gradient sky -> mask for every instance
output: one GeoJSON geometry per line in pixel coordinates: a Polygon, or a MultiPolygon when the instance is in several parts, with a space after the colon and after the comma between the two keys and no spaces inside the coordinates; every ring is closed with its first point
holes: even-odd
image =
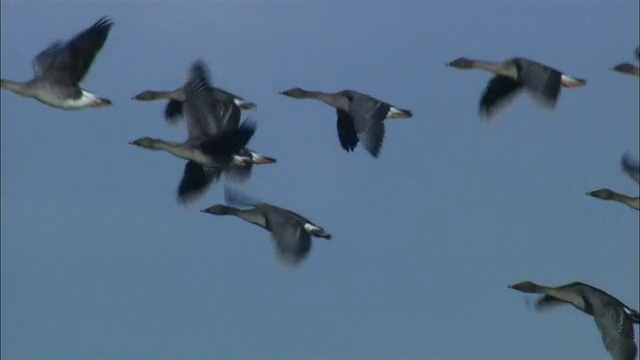
{"type": "Polygon", "coordinates": [[[639,186],[620,171],[619,160],[625,150],[638,157],[639,79],[610,72],[608,68],[622,61],[634,62],[633,51],[638,44],[638,1],[303,1],[3,1],[1,7],[1,77],[22,81],[32,77],[31,58],[54,40],[66,39],[108,14],[116,21],[110,37],[82,86],[114,101],[114,108],[64,112],[2,90],[2,296],[2,359],[607,359],[594,320],[569,306],[545,315],[529,310],[525,295],[508,289],[507,285],[526,279],[553,286],[579,280],[604,289],[632,307],[638,308],[639,213],[624,206],[587,197],[584,193],[604,186],[635,196],[639,186]],[[200,57],[210,66],[214,84],[257,103],[258,131],[249,146],[279,160],[275,165],[258,167],[245,189],[251,196],[298,211],[333,234],[333,241],[314,240],[312,252],[301,268],[294,272],[276,263],[268,232],[232,217],[215,217],[197,212],[224,199],[221,185],[187,208],[177,205],[175,193],[185,163],[171,155],[133,147],[126,143],[144,135],[179,141],[186,139],[186,126],[166,126],[162,117],[164,102],[138,103],[128,99],[144,89],[174,89],[184,81],[189,64],[200,57]],[[460,56],[498,61],[515,55],[529,57],[589,81],[585,88],[564,90],[555,113],[539,109],[525,95],[500,114],[494,126],[483,125],[476,111],[479,98],[490,74],[446,68],[443,64],[460,56]],[[380,158],[374,159],[359,145],[354,154],[342,151],[336,135],[335,111],[319,102],[286,98],[277,92],[296,86],[324,92],[352,88],[414,111],[414,119],[387,121],[387,135],[380,158]]]}

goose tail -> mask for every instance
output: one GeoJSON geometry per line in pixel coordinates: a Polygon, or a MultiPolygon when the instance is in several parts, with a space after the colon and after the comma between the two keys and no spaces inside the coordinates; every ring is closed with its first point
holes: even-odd
{"type": "Polygon", "coordinates": [[[410,110],[397,108],[392,106],[389,111],[387,118],[391,118],[395,119],[402,118],[411,118],[412,116],[412,111],[410,110]]]}

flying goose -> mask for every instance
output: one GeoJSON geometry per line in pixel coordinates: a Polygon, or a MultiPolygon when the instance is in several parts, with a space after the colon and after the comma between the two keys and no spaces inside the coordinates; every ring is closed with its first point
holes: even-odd
{"type": "Polygon", "coordinates": [[[531,293],[544,294],[536,301],[535,308],[539,312],[559,305],[570,304],[582,312],[593,316],[605,347],[614,360],[635,360],[637,353],[637,347],[635,343],[633,324],[640,324],[640,315],[637,311],[630,308],[620,301],[602,290],[580,282],[575,282],[556,287],[542,286],[529,281],[525,281],[509,286],[509,288],[525,293],[531,293]]]}
{"type": "Polygon", "coordinates": [[[344,90],[334,93],[328,93],[317,91],[309,91],[296,87],[279,93],[296,99],[313,99],[318,100],[336,108],[337,116],[337,130],[340,143],[343,149],[348,152],[353,151],[360,140],[366,149],[375,159],[379,156],[384,138],[385,132],[384,119],[411,118],[413,113],[409,110],[401,109],[368,95],[352,90],[344,90]]]}
{"type": "Polygon", "coordinates": [[[496,74],[488,83],[481,98],[479,109],[481,117],[488,121],[501,109],[506,106],[524,89],[533,96],[540,106],[553,110],[555,107],[562,87],[573,88],[586,85],[586,80],[570,76],[548,66],[526,58],[514,57],[501,62],[493,62],[469,59],[461,57],[446,64],[446,66],[461,69],[481,69],[496,74]]]}
{"type": "Polygon", "coordinates": [[[19,95],[37,100],[47,105],[64,110],[77,110],[92,107],[104,107],[112,104],[109,99],[103,98],[82,89],[79,85],[88,72],[96,56],[100,51],[105,43],[113,24],[112,20],[106,17],[102,17],[94,24],[65,43],[59,41],[53,43],[34,58],[32,62],[34,76],[30,81],[20,82],[4,79],[0,80],[1,88],[9,90],[19,95]]]}
{"type": "Polygon", "coordinates": [[[249,154],[243,153],[247,144],[256,131],[256,123],[248,118],[239,127],[220,130],[216,129],[217,122],[214,118],[216,114],[216,107],[224,107],[224,102],[217,100],[209,85],[208,70],[205,64],[200,60],[193,63],[190,69],[189,78],[185,87],[184,107],[188,126],[188,139],[182,143],[177,143],[146,137],[134,140],[130,144],[149,149],[166,151],[177,157],[188,160],[185,166],[183,177],[178,188],[178,201],[184,204],[191,202],[203,194],[213,182],[217,182],[222,173],[232,170],[233,166],[240,167],[253,161],[249,154]]]}
{"type": "Polygon", "coordinates": [[[257,201],[238,191],[225,186],[225,202],[236,207],[218,204],[202,210],[200,212],[216,215],[232,215],[259,226],[270,232],[276,253],[276,258],[284,264],[298,267],[307,257],[312,247],[311,236],[329,240],[333,237],[319,226],[302,216],[290,210],[267,203],[257,201]],[[251,207],[248,209],[241,209],[237,207],[251,207]]]}
{"type": "MultiPolygon", "coordinates": [[[[640,197],[631,197],[614,191],[607,188],[602,188],[597,190],[585,193],[587,195],[604,200],[611,200],[625,204],[636,210],[640,210],[640,197]]],[[[622,170],[630,177],[637,182],[640,183],[640,165],[638,161],[632,158],[629,153],[625,152],[622,157],[621,162],[622,170]]]]}
{"type": "MultiPolygon", "coordinates": [[[[143,101],[150,101],[166,99],[169,100],[165,108],[164,116],[167,121],[171,123],[179,122],[183,115],[183,103],[185,95],[184,86],[171,91],[164,91],[146,90],[133,97],[132,100],[143,101]]],[[[223,99],[233,101],[241,110],[256,110],[258,106],[254,103],[246,100],[236,95],[216,87],[212,87],[212,90],[218,99],[223,99]]]]}
{"type": "MultiPolygon", "coordinates": [[[[632,75],[636,76],[640,76],[640,69],[638,66],[628,63],[621,63],[610,69],[613,71],[619,72],[620,73],[632,75]]],[[[634,56],[635,54],[636,61],[640,61],[640,47],[636,47],[634,56]]]]}

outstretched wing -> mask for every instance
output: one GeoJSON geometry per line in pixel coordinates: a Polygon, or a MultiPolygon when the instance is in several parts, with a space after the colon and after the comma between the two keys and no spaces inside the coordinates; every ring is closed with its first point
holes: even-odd
{"type": "Polygon", "coordinates": [[[518,69],[518,73],[519,79],[532,97],[540,105],[549,109],[555,108],[561,89],[561,78],[562,74],[557,70],[532,60],[519,58],[514,61],[518,69]]]}
{"type": "Polygon", "coordinates": [[[355,128],[353,118],[345,111],[337,108],[337,130],[338,136],[341,146],[344,150],[348,152],[353,151],[356,147],[359,141],[355,128]]]}
{"type": "Polygon", "coordinates": [[[184,86],[185,95],[185,99],[182,106],[187,119],[188,127],[188,139],[208,138],[220,131],[211,108],[211,103],[213,100],[213,94],[209,79],[209,72],[208,68],[203,61],[199,60],[193,63],[189,72],[189,78],[184,86]]]}
{"type": "Polygon", "coordinates": [[[479,109],[481,117],[488,121],[500,110],[510,104],[523,88],[523,84],[506,76],[495,75],[488,83],[481,97],[479,109]]]}
{"type": "Polygon", "coordinates": [[[181,101],[170,99],[165,108],[165,117],[166,121],[172,124],[176,124],[180,121],[183,114],[183,102],[181,101]]]}
{"type": "Polygon", "coordinates": [[[612,356],[615,360],[632,360],[636,358],[637,352],[637,347],[634,340],[634,333],[633,324],[628,314],[617,304],[614,303],[609,306],[594,306],[594,318],[606,349],[612,356]]]}
{"type": "Polygon", "coordinates": [[[353,118],[355,130],[358,137],[367,151],[374,157],[378,157],[384,140],[385,132],[384,121],[391,107],[390,105],[386,103],[373,98],[367,95],[353,92],[345,96],[349,99],[349,115],[353,118]]]}
{"type": "Polygon", "coordinates": [[[271,238],[275,247],[276,257],[281,263],[294,267],[299,267],[307,257],[311,249],[312,245],[311,237],[308,232],[304,230],[301,224],[297,222],[286,221],[285,219],[280,219],[284,221],[273,221],[270,223],[271,229],[271,238]]]}
{"type": "Polygon", "coordinates": [[[102,17],[94,24],[65,43],[59,42],[54,43],[37,55],[32,62],[34,71],[34,78],[45,78],[64,85],[77,85],[87,74],[96,56],[102,48],[108,36],[113,24],[112,20],[106,17],[102,17]]]}
{"type": "Polygon", "coordinates": [[[225,185],[224,193],[225,201],[228,205],[240,207],[249,207],[254,206],[260,202],[243,192],[228,185],[225,185]]]}
{"type": "Polygon", "coordinates": [[[628,174],[631,178],[640,183],[640,164],[637,159],[632,158],[629,153],[625,152],[621,160],[621,166],[624,172],[628,174]]]}
{"type": "Polygon", "coordinates": [[[179,185],[177,193],[179,202],[186,205],[194,201],[205,193],[213,183],[219,181],[222,171],[220,168],[216,168],[204,167],[193,161],[188,161],[185,166],[183,176],[179,185]]]}

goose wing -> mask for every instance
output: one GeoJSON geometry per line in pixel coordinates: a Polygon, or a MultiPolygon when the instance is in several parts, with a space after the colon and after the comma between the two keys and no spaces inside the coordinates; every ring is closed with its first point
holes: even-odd
{"type": "Polygon", "coordinates": [[[534,308],[537,312],[546,312],[567,304],[567,302],[560,300],[552,296],[545,294],[535,301],[534,308]]]}
{"type": "Polygon", "coordinates": [[[225,130],[215,134],[201,143],[200,146],[202,151],[214,157],[219,156],[225,157],[237,154],[244,149],[256,131],[257,126],[256,122],[251,119],[247,119],[237,129],[225,130]]]}
{"type": "Polygon", "coordinates": [[[165,118],[168,122],[174,124],[180,121],[182,117],[183,113],[183,102],[181,101],[171,99],[167,103],[165,107],[165,113],[164,111],[165,118]]]}
{"type": "Polygon", "coordinates": [[[528,91],[541,106],[551,109],[555,108],[561,89],[561,72],[552,68],[534,61],[522,58],[514,60],[518,70],[518,75],[520,80],[524,85],[528,91]]]}
{"type": "Polygon", "coordinates": [[[182,179],[178,187],[177,193],[179,202],[186,205],[194,201],[205,193],[213,183],[217,183],[219,181],[222,171],[220,168],[204,167],[193,161],[188,161],[185,166],[182,179]]]}
{"type": "Polygon", "coordinates": [[[108,36],[113,24],[112,20],[106,17],[102,17],[94,24],[65,43],[61,42],[54,43],[40,53],[34,58],[32,63],[34,72],[34,77],[50,80],[63,85],[77,85],[87,74],[95,58],[102,48],[108,36]]]}
{"type": "Polygon", "coordinates": [[[227,179],[236,182],[242,183],[246,182],[250,178],[252,174],[253,164],[240,165],[236,163],[232,163],[225,169],[224,173],[227,179]]]}
{"type": "Polygon", "coordinates": [[[188,128],[188,139],[208,138],[222,130],[219,122],[215,115],[215,111],[212,108],[212,104],[215,100],[215,96],[210,85],[208,68],[203,61],[199,60],[192,64],[189,73],[189,78],[184,87],[185,93],[185,100],[183,103],[182,108],[187,118],[188,128]]]}
{"type": "Polygon", "coordinates": [[[479,109],[482,117],[489,120],[501,109],[510,104],[523,88],[523,84],[520,82],[506,76],[495,75],[488,83],[481,97],[479,109]]]}
{"type": "Polygon", "coordinates": [[[637,159],[632,158],[630,154],[625,152],[621,160],[621,165],[624,172],[628,174],[631,178],[640,183],[640,164],[637,159]]]}
{"type": "Polygon", "coordinates": [[[351,92],[346,95],[349,100],[349,114],[353,119],[354,127],[358,137],[362,142],[366,150],[374,157],[378,157],[381,149],[385,134],[384,121],[391,107],[389,104],[378,100],[367,95],[355,92],[351,92]]]}
{"type": "Polygon", "coordinates": [[[353,151],[356,147],[359,141],[359,139],[355,129],[353,117],[349,113],[341,109],[337,109],[337,130],[338,136],[341,146],[344,150],[348,152],[353,151]]]}
{"type": "Polygon", "coordinates": [[[272,208],[269,210],[268,221],[271,234],[271,238],[274,245],[277,259],[283,263],[295,267],[299,266],[307,257],[311,249],[312,243],[310,234],[304,230],[303,225],[298,221],[284,212],[272,208]]]}
{"type": "Polygon", "coordinates": [[[637,352],[637,347],[635,343],[633,324],[629,315],[624,308],[615,302],[611,301],[603,301],[593,306],[594,312],[594,318],[606,349],[615,360],[632,360],[636,358],[637,352]]]}

